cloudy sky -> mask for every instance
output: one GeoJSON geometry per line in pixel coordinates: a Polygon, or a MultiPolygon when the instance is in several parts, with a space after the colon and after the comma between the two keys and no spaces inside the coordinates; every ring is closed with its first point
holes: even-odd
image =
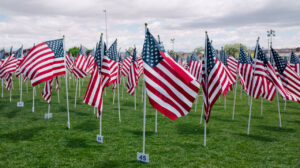
{"type": "Polygon", "coordinates": [[[4,47],[7,48],[13,45],[15,49],[19,47],[23,44],[25,48],[30,47],[35,43],[58,38],[65,34],[67,47],[77,46],[81,44],[89,48],[93,48],[98,40],[101,32],[105,33],[105,19],[103,10],[106,9],[108,16],[108,41],[110,45],[117,37],[119,46],[123,50],[135,44],[139,50],[141,50],[144,37],[144,23],[148,22],[150,30],[153,35],[160,35],[166,49],[172,49],[170,39],[175,37],[175,50],[188,52],[199,46],[204,46],[204,33],[206,29],[210,37],[213,41],[215,48],[219,48],[223,45],[230,43],[243,43],[249,47],[253,47],[258,36],[262,37],[260,42],[263,47],[267,47],[267,39],[266,31],[272,28],[276,31],[276,36],[273,41],[274,48],[296,47],[300,46],[300,0],[222,0],[149,0],[87,0],[83,1],[67,0],[0,0],[0,48],[4,47]]]}

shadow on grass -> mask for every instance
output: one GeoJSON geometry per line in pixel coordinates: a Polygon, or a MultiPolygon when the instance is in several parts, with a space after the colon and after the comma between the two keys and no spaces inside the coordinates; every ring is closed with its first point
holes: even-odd
{"type": "Polygon", "coordinates": [[[216,120],[226,122],[239,122],[239,121],[235,119],[236,120],[232,120],[231,116],[230,118],[222,118],[218,116],[214,116],[213,119],[216,120]]]}
{"type": "Polygon", "coordinates": [[[281,128],[278,126],[272,126],[261,125],[257,126],[257,127],[270,131],[283,132],[294,133],[295,131],[295,129],[289,128],[281,128]]]}
{"type": "Polygon", "coordinates": [[[98,162],[95,167],[96,168],[101,167],[105,168],[109,168],[120,167],[121,165],[121,163],[117,161],[113,160],[107,160],[99,162],[98,162]]]}
{"type": "Polygon", "coordinates": [[[97,123],[90,120],[83,122],[80,124],[75,126],[74,129],[82,130],[83,131],[92,131],[96,129],[97,127],[97,123]]]}
{"type": "MultiPolygon", "coordinates": [[[[127,132],[137,136],[143,136],[143,131],[130,130],[128,129],[124,131],[127,132]]],[[[146,136],[150,136],[155,135],[155,132],[151,131],[146,131],[146,136]]]]}
{"type": "Polygon", "coordinates": [[[30,139],[36,134],[46,128],[44,127],[33,127],[35,128],[30,128],[18,130],[10,133],[5,134],[1,134],[0,137],[2,139],[8,139],[12,141],[19,141],[28,140],[30,139]]]}
{"type": "Polygon", "coordinates": [[[251,135],[251,134],[249,135],[241,133],[237,134],[232,134],[235,135],[243,137],[252,139],[257,141],[268,142],[273,142],[277,141],[277,139],[269,137],[267,137],[256,135],[251,135]]]}
{"type": "MultiPolygon", "coordinates": [[[[260,116],[260,114],[258,115],[253,115],[252,113],[251,118],[252,119],[263,119],[263,116],[260,116]]],[[[249,118],[249,114],[241,114],[241,116],[248,118],[249,118]]]]}
{"type": "Polygon", "coordinates": [[[67,142],[66,146],[70,148],[84,148],[88,146],[86,143],[86,140],[82,138],[67,138],[67,142]]]}
{"type": "MultiPolygon", "coordinates": [[[[180,124],[176,125],[177,132],[180,134],[203,134],[203,128],[200,124],[186,123],[182,123],[184,124],[180,124]]],[[[209,134],[209,131],[208,128],[206,133],[209,134]]]]}
{"type": "Polygon", "coordinates": [[[21,109],[13,109],[13,110],[7,113],[6,112],[6,117],[9,118],[14,118],[17,114],[21,112],[21,109]]]}

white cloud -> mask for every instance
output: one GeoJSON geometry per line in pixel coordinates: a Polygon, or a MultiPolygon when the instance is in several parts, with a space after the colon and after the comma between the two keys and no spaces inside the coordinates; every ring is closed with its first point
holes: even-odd
{"type": "Polygon", "coordinates": [[[150,1],[138,0],[133,0],[129,1],[125,0],[104,1],[96,0],[77,1],[67,0],[33,0],[29,1],[17,0],[2,0],[0,3],[0,14],[4,16],[4,19],[0,20],[0,47],[10,47],[12,44],[16,48],[22,44],[26,47],[30,47],[35,43],[41,42],[47,40],[58,38],[65,34],[67,47],[82,44],[90,48],[94,47],[98,40],[101,32],[105,32],[104,16],[103,9],[107,9],[108,13],[108,32],[109,42],[112,43],[115,38],[118,38],[119,46],[124,49],[135,44],[140,52],[141,51],[144,35],[144,22],[148,22],[150,30],[154,35],[160,34],[162,40],[167,49],[171,49],[170,39],[175,37],[175,49],[183,51],[191,51],[196,47],[204,45],[204,31],[207,30],[216,48],[228,43],[243,43],[250,47],[254,47],[257,36],[261,36],[261,45],[267,48],[266,30],[271,28],[276,30],[277,36],[274,40],[274,47],[278,48],[299,46],[300,29],[300,22],[299,18],[300,14],[300,2],[295,0],[286,1],[280,0],[248,0],[244,1],[234,0],[221,1],[215,0],[206,1],[202,0],[197,1],[191,0],[154,0],[150,1]]]}

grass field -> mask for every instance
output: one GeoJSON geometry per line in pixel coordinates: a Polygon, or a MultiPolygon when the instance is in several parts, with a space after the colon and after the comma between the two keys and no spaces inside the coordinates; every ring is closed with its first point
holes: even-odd
{"type": "Polygon", "coordinates": [[[93,113],[93,108],[82,103],[83,96],[89,79],[84,80],[84,85],[81,90],[81,95],[78,99],[76,110],[74,107],[75,83],[72,79],[69,91],[71,129],[67,130],[67,119],[64,80],[60,80],[60,94],[61,102],[58,103],[55,88],[53,92],[51,110],[53,118],[47,121],[43,118],[48,108],[47,103],[42,98],[41,93],[43,85],[37,89],[35,112],[31,113],[32,101],[32,89],[30,85],[27,93],[26,85],[23,85],[23,99],[25,104],[24,108],[18,108],[16,105],[19,100],[18,80],[14,78],[13,100],[9,103],[9,92],[4,89],[4,98],[0,99],[0,167],[6,168],[13,167],[137,167],[300,167],[300,117],[299,104],[287,101],[287,111],[283,111],[284,100],[280,99],[282,123],[282,129],[279,126],[276,97],[273,102],[264,101],[263,115],[260,114],[260,100],[253,100],[253,107],[250,136],[246,135],[249,109],[248,99],[244,93],[240,97],[240,86],[238,86],[235,120],[232,120],[233,92],[229,93],[227,97],[227,107],[225,111],[223,97],[219,99],[213,108],[210,121],[207,125],[207,146],[203,148],[203,124],[200,126],[201,102],[203,98],[199,97],[197,113],[193,108],[189,115],[173,121],[158,113],[158,132],[154,133],[155,119],[155,110],[147,102],[146,141],[146,151],[150,156],[150,164],[145,164],[136,161],[137,152],[142,152],[143,105],[141,98],[141,80],[137,92],[137,111],[134,110],[134,97],[128,95],[124,88],[124,97],[120,99],[122,122],[118,121],[117,101],[112,106],[113,93],[109,87],[104,98],[103,123],[104,144],[96,143],[96,135],[99,131],[99,122],[93,113]]]}

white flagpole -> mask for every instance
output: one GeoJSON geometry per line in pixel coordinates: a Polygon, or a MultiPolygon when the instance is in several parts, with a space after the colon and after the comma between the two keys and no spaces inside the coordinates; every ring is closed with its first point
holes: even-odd
{"type": "Polygon", "coordinates": [[[58,99],[58,103],[60,103],[59,90],[59,88],[57,92],[58,99]]]}
{"type": "Polygon", "coordinates": [[[276,93],[278,105],[278,111],[279,119],[279,123],[280,129],[282,127],[281,120],[280,108],[279,99],[278,92],[276,93]]]}
{"type": "Polygon", "coordinates": [[[80,92],[81,88],[80,90],[81,86],[81,78],[79,78],[78,81],[78,88],[79,86],[78,91],[79,89],[78,97],[80,97],[80,92]]]}
{"type": "Polygon", "coordinates": [[[122,77],[122,82],[123,80],[122,85],[122,98],[123,100],[123,95],[124,87],[125,83],[124,85],[124,77],[122,77]]]}
{"type": "Polygon", "coordinates": [[[20,75],[20,102],[22,102],[22,82],[23,84],[22,79],[22,75],[20,75]]]}
{"type": "Polygon", "coordinates": [[[204,103],[202,103],[202,109],[200,119],[200,124],[202,124],[203,113],[204,107],[204,103]]]}
{"type": "Polygon", "coordinates": [[[113,91],[113,100],[112,104],[114,104],[115,94],[115,88],[113,91]]]}
{"type": "MultiPolygon", "coordinates": [[[[136,111],[136,92],[135,90],[134,97],[134,108],[136,111]]],[[[136,89],[136,88],[135,87],[135,89],[136,89]]]]}
{"type": "Polygon", "coordinates": [[[75,96],[75,100],[74,107],[76,108],[77,95],[78,81],[80,80],[76,79],[76,85],[75,96]]]}
{"type": "Polygon", "coordinates": [[[234,120],[235,107],[236,99],[237,83],[236,82],[235,86],[234,97],[233,107],[232,120],[234,120]]]}
{"type": "Polygon", "coordinates": [[[33,99],[32,108],[32,112],[34,112],[34,105],[35,93],[35,89],[37,88],[33,87],[33,99]]]}
{"type": "MultiPolygon", "coordinates": [[[[253,97],[251,95],[253,94],[250,93],[251,100],[250,103],[249,116],[248,120],[248,124],[247,135],[251,134],[250,133],[250,122],[251,118],[252,106],[252,101],[253,97]]],[[[256,65],[256,61],[255,64],[253,68],[253,72],[255,72],[256,65]]],[[[257,49],[259,38],[258,36],[256,47],[257,49]]],[[[256,48],[256,52],[254,56],[255,58],[257,56],[257,52],[258,52],[256,48]]],[[[249,101],[249,96],[248,99],[249,101]]],[[[253,85],[252,87],[254,87],[253,85]]],[[[253,92],[253,89],[252,90],[253,92]]]]}
{"type": "Polygon", "coordinates": [[[1,98],[3,98],[3,78],[2,81],[2,87],[1,98]]]}
{"type": "Polygon", "coordinates": [[[49,118],[50,114],[49,116],[50,112],[50,103],[48,103],[48,120],[49,118]]]}
{"type": "Polygon", "coordinates": [[[157,110],[155,110],[155,133],[157,133],[157,110]]]}
{"type": "MultiPolygon", "coordinates": [[[[118,110],[119,118],[119,122],[121,122],[121,118],[120,107],[120,100],[119,91],[119,87],[121,83],[121,81],[118,81],[121,80],[121,74],[119,74],[120,73],[119,66],[118,64],[118,74],[117,75],[118,75],[117,78],[117,87],[118,91],[117,89],[118,101],[118,110]],[[119,78],[120,75],[120,79],[119,78]]],[[[119,64],[120,62],[117,63],[119,64]]],[[[119,60],[120,61],[120,57],[119,60]]]]}
{"type": "MultiPolygon", "coordinates": [[[[142,84],[145,86],[143,86],[144,88],[144,109],[143,124],[143,154],[145,154],[145,136],[146,122],[146,92],[145,83],[142,84]]],[[[144,81],[145,82],[145,78],[144,81]]]]}
{"type": "Polygon", "coordinates": [[[26,80],[26,89],[28,95],[28,80],[26,80]]]}
{"type": "MultiPolygon", "coordinates": [[[[66,70],[65,82],[66,86],[66,91],[67,105],[67,116],[68,120],[67,125],[68,129],[70,129],[70,121],[69,108],[68,93],[68,87],[67,72],[67,68],[66,70]]],[[[65,52],[66,54],[65,49],[65,38],[64,40],[65,36],[63,36],[63,40],[64,52],[64,56],[66,55],[65,52]]],[[[65,60],[65,68],[66,66],[66,58],[65,60]]]]}
{"type": "Polygon", "coordinates": [[[263,98],[261,96],[261,117],[263,113],[263,98]]]}
{"type": "Polygon", "coordinates": [[[198,99],[198,95],[197,95],[195,103],[195,113],[197,111],[197,107],[198,99]]]}
{"type": "Polygon", "coordinates": [[[224,96],[224,111],[226,111],[226,96],[224,96]]]}
{"type": "Polygon", "coordinates": [[[142,86],[142,102],[143,100],[143,90],[144,88],[142,86]]]}
{"type": "MultiPolygon", "coordinates": [[[[207,31],[205,31],[205,49],[204,58],[205,56],[204,60],[205,76],[206,93],[208,94],[208,80],[207,65],[207,42],[208,38],[207,31]]],[[[206,119],[205,121],[206,117],[206,113],[205,112],[204,127],[204,139],[203,146],[206,147],[206,119]]],[[[203,98],[203,104],[205,100],[203,98]]]]}
{"type": "Polygon", "coordinates": [[[286,100],[283,101],[285,101],[284,106],[284,112],[286,112],[286,100]]]}
{"type": "Polygon", "coordinates": [[[12,100],[12,88],[10,88],[10,103],[12,100]]]}

